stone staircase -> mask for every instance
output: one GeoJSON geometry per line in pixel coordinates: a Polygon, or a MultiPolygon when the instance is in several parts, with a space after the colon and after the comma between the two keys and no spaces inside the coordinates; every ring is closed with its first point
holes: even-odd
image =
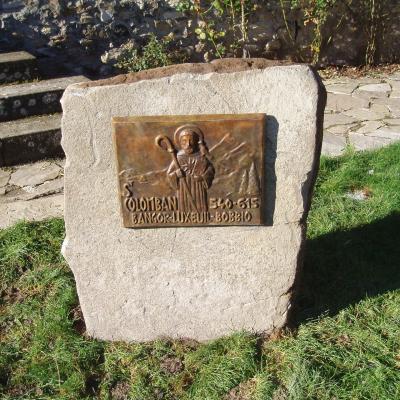
{"type": "Polygon", "coordinates": [[[18,51],[20,52],[4,53],[0,54],[0,84],[2,84],[22,80],[30,80],[38,77],[37,63],[35,57],[27,52],[23,51],[18,51]]]}
{"type": "Polygon", "coordinates": [[[0,54],[0,167],[11,166],[18,164],[31,162],[54,157],[63,157],[63,152],[60,144],[61,138],[61,111],[60,99],[66,87],[71,84],[89,80],[83,76],[77,76],[43,80],[38,79],[36,59],[28,53],[23,52],[0,54]],[[14,81],[29,80],[31,82],[18,83],[14,81]]]}

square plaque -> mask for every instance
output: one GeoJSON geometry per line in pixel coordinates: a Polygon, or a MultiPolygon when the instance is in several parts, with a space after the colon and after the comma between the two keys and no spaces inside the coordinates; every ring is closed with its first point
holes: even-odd
{"type": "Polygon", "coordinates": [[[133,228],[220,225],[262,225],[264,138],[266,122],[266,114],[236,114],[234,115],[209,115],[116,117],[112,118],[114,147],[116,154],[121,210],[124,227],[133,228]]]}

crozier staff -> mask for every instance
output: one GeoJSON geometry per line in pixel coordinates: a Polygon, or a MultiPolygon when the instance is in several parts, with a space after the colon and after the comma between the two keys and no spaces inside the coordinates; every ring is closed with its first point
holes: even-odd
{"type": "Polygon", "coordinates": [[[172,162],[169,167],[167,173],[167,177],[171,187],[177,191],[178,207],[179,211],[190,212],[195,211],[197,212],[208,211],[208,206],[207,191],[211,186],[214,177],[215,171],[213,166],[206,156],[207,150],[202,132],[197,126],[191,125],[186,125],[177,129],[174,135],[175,142],[180,148],[176,156],[178,163],[172,162]]]}

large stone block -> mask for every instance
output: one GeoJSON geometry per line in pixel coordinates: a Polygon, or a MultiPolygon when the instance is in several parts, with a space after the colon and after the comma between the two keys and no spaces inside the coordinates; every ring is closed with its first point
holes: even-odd
{"type": "Polygon", "coordinates": [[[113,340],[142,341],[164,336],[176,338],[189,337],[200,340],[212,339],[240,329],[268,332],[286,323],[293,296],[293,287],[301,266],[307,214],[318,165],[322,136],[322,124],[325,93],[317,75],[307,65],[271,66],[265,61],[230,60],[210,64],[177,66],[123,76],[109,80],[68,86],[63,98],[62,144],[67,158],[65,170],[65,212],[66,234],[63,253],[74,273],[81,305],[89,334],[97,338],[113,340]],[[196,114],[235,114],[240,113],[267,113],[265,174],[267,226],[201,227],[149,229],[123,229],[120,214],[115,156],[112,143],[111,118],[115,116],[196,114]]]}

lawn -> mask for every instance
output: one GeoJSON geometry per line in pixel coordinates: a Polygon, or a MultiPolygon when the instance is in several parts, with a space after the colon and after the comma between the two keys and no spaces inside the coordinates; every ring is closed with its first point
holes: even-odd
{"type": "Polygon", "coordinates": [[[189,340],[181,341],[160,340],[145,344],[108,343],[86,338],[72,274],[59,253],[64,231],[63,221],[58,219],[37,223],[21,223],[0,232],[0,399],[111,399],[116,400],[197,399],[202,400],[319,399],[400,399],[400,143],[374,152],[354,153],[350,151],[343,157],[322,159],[310,216],[304,269],[291,316],[290,329],[265,336],[241,332],[204,344],[189,340]]]}

